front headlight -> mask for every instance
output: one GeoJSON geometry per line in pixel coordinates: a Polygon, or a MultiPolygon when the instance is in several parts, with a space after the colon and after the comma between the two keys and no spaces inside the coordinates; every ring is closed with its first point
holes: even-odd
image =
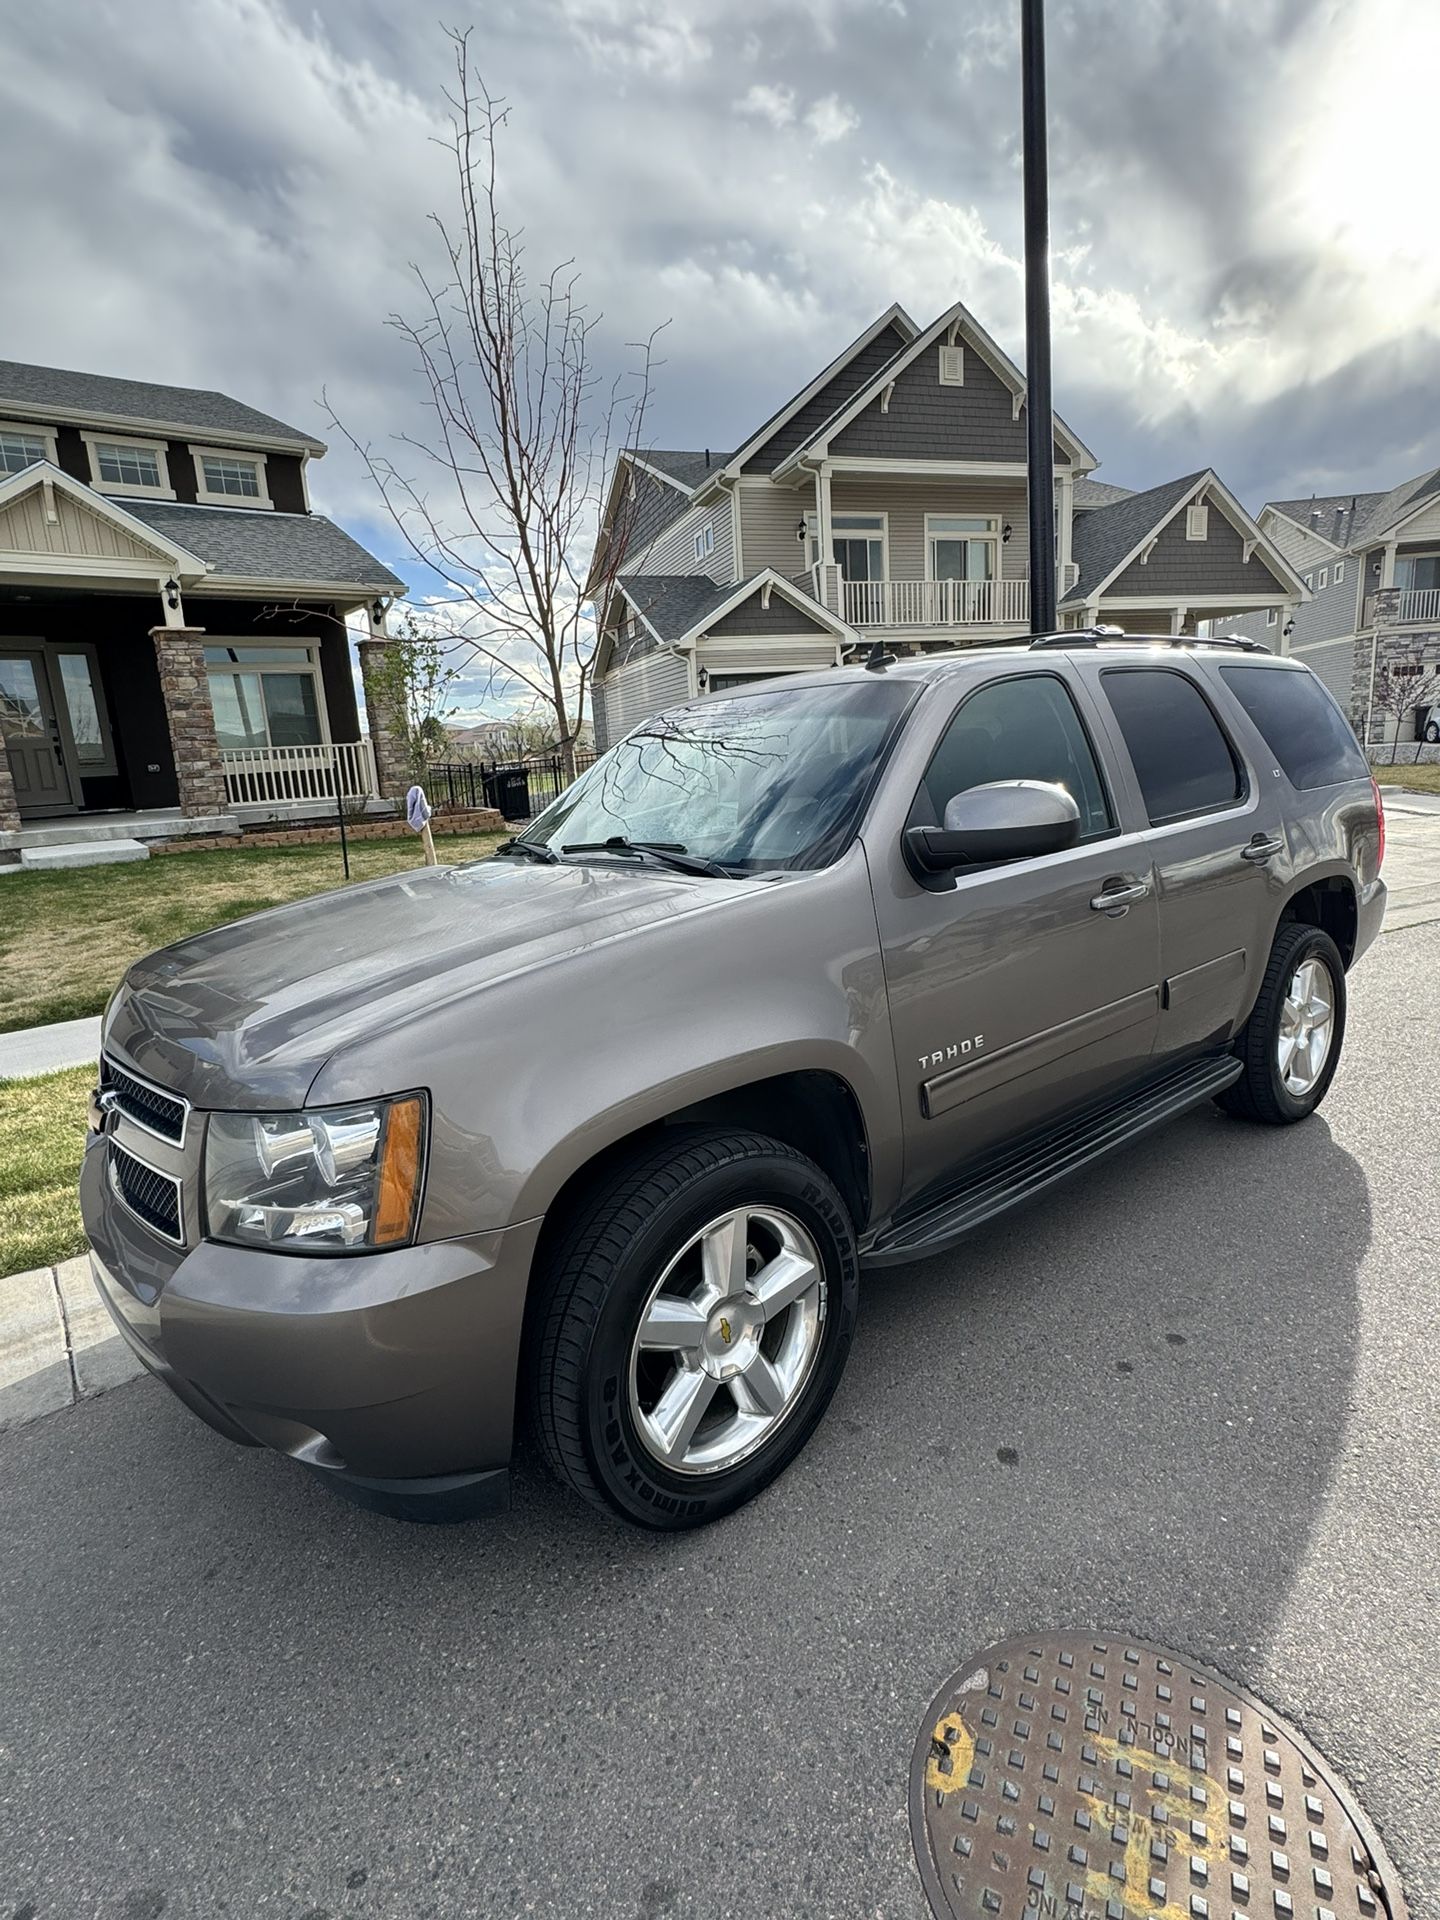
{"type": "Polygon", "coordinates": [[[363,1251],[402,1245],[412,1237],[418,1208],[425,1143],[425,1101],[419,1094],[350,1106],[277,1114],[212,1114],[208,1123],[205,1152],[205,1180],[208,1232],[215,1239],[296,1252],[363,1251]]]}

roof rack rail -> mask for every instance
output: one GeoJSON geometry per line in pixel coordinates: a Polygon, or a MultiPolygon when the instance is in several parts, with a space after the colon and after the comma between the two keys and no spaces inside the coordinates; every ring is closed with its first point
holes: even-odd
{"type": "Polygon", "coordinates": [[[1117,627],[1101,626],[1044,635],[1028,641],[1029,650],[1063,649],[1072,647],[1089,648],[1107,644],[1137,644],[1166,645],[1177,648],[1214,647],[1270,655],[1271,649],[1264,643],[1243,635],[1222,635],[1206,637],[1172,635],[1130,634],[1117,627]]]}

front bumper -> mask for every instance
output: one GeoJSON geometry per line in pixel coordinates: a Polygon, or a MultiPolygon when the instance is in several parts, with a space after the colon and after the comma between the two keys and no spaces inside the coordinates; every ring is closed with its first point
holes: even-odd
{"type": "Polygon", "coordinates": [[[104,1178],[105,1137],[89,1137],[79,1185],[96,1284],[120,1330],[142,1361],[211,1426],[238,1444],[266,1446],[294,1458],[359,1503],[413,1518],[456,1518],[506,1505],[524,1303],[540,1221],[534,1220],[495,1232],[355,1257],[294,1256],[201,1241],[185,1249],[169,1245],[126,1210],[104,1178]]]}

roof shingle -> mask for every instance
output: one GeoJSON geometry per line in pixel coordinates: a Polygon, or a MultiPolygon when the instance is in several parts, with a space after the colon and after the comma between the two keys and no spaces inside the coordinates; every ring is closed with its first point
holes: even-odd
{"type": "Polygon", "coordinates": [[[156,427],[175,428],[222,436],[239,433],[270,441],[282,441],[324,451],[324,446],[314,436],[216,391],[191,389],[0,360],[0,416],[20,410],[41,411],[50,408],[97,417],[112,416],[152,423],[156,427]]]}
{"type": "Polygon", "coordinates": [[[1072,556],[1079,569],[1076,585],[1063,596],[1063,604],[1083,603],[1199,481],[1205,469],[1138,493],[1126,495],[1109,505],[1089,510],[1075,518],[1072,536],[1072,556]]]}
{"type": "Polygon", "coordinates": [[[124,509],[199,558],[212,562],[217,576],[280,582],[308,582],[402,591],[405,583],[347,534],[322,515],[195,507],[169,502],[126,499],[124,509]]]}

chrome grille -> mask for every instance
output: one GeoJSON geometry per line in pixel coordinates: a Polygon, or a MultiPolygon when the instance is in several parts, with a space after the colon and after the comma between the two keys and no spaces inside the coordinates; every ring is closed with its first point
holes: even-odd
{"type": "Polygon", "coordinates": [[[163,1091],[102,1056],[101,1065],[101,1091],[112,1096],[106,1104],[121,1112],[136,1125],[158,1137],[177,1145],[183,1145],[189,1111],[188,1103],[178,1096],[163,1091]]]}
{"type": "Polygon", "coordinates": [[[160,1236],[180,1246],[184,1240],[179,1182],[140,1159],[112,1138],[108,1145],[109,1160],[108,1169],[112,1189],[130,1212],[160,1236]]]}

